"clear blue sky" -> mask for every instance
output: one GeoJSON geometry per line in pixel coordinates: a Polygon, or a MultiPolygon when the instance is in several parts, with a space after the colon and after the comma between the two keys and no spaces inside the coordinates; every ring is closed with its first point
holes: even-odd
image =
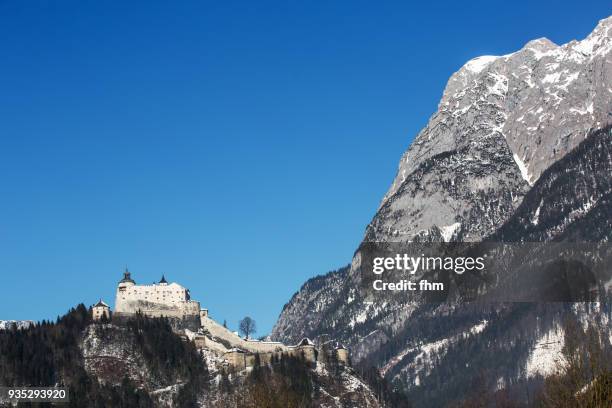
{"type": "Polygon", "coordinates": [[[90,305],[100,297],[111,303],[125,263],[139,282],[149,283],[163,275],[186,286],[215,318],[236,328],[238,318],[250,314],[259,324],[259,335],[269,331],[284,304],[306,279],[348,263],[396,170],[400,156],[435,109],[449,75],[469,59],[484,54],[505,54],[519,49],[530,39],[545,36],[558,43],[584,37],[610,10],[608,2],[513,1],[493,2],[361,2],[249,1],[243,2],[5,1],[0,1],[0,272],[2,280],[0,319],[52,319],[80,301],[90,305]]]}

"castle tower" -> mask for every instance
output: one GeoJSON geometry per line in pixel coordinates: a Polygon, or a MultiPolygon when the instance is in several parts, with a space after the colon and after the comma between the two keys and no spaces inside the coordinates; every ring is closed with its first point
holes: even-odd
{"type": "Polygon", "coordinates": [[[124,276],[122,280],[120,280],[119,284],[120,288],[121,286],[125,287],[133,285],[135,285],[135,281],[131,278],[131,274],[126,267],[124,274],[124,276]]]}
{"type": "Polygon", "coordinates": [[[110,319],[110,307],[104,302],[100,299],[99,302],[92,307],[92,317],[94,321],[101,320],[105,317],[107,318],[105,319],[110,319]]]}
{"type": "Polygon", "coordinates": [[[340,343],[339,343],[336,348],[335,350],[337,358],[340,363],[344,365],[349,365],[349,352],[346,348],[345,346],[340,343]]]}
{"type": "Polygon", "coordinates": [[[135,281],[131,278],[131,274],[126,267],[123,277],[119,282],[117,288],[116,296],[115,307],[116,312],[124,312],[125,306],[127,299],[128,292],[131,287],[135,286],[135,281]]]}

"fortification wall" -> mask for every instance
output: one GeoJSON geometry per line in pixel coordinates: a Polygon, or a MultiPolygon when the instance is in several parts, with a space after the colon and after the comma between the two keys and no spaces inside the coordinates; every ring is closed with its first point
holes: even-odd
{"type": "MultiPolygon", "coordinates": [[[[168,322],[173,329],[178,332],[187,329],[195,332],[200,328],[198,316],[189,315],[178,317],[170,316],[163,314],[156,315],[154,314],[146,314],[142,313],[146,316],[151,317],[162,317],[166,318],[168,322]]],[[[134,317],[136,313],[128,313],[116,312],[112,314],[112,321],[117,324],[124,324],[129,319],[134,317]]]]}
{"type": "Polygon", "coordinates": [[[134,285],[120,285],[117,295],[125,300],[129,299],[134,300],[138,300],[169,304],[188,301],[189,299],[188,290],[180,285],[174,283],[169,284],[134,285]]]}
{"type": "Polygon", "coordinates": [[[206,348],[214,352],[221,354],[226,353],[229,349],[222,344],[208,338],[204,336],[197,335],[194,339],[194,343],[197,348],[206,348]]]}
{"type": "Polygon", "coordinates": [[[147,316],[154,317],[159,317],[163,316],[168,317],[181,318],[189,316],[193,316],[199,319],[200,305],[198,301],[190,301],[171,303],[155,302],[140,300],[125,299],[125,300],[116,302],[116,312],[124,314],[134,314],[140,311],[142,313],[147,316]]]}
{"type": "Polygon", "coordinates": [[[206,329],[211,335],[227,342],[234,347],[253,353],[259,353],[284,352],[288,351],[288,347],[278,342],[263,342],[259,341],[245,340],[233,332],[226,328],[207,316],[201,316],[200,321],[202,328],[206,329]]]}
{"type": "Polygon", "coordinates": [[[289,348],[283,344],[279,342],[265,342],[261,341],[245,340],[244,343],[246,349],[253,352],[262,353],[269,353],[286,352],[289,348]]]}
{"type": "Polygon", "coordinates": [[[313,363],[317,361],[317,357],[318,353],[315,347],[310,345],[306,345],[304,346],[292,346],[288,347],[288,354],[297,357],[303,357],[307,361],[313,363]]]}
{"type": "Polygon", "coordinates": [[[349,355],[348,350],[344,349],[338,349],[337,348],[336,353],[338,360],[341,364],[348,365],[349,365],[349,355]]]}
{"type": "Polygon", "coordinates": [[[176,283],[168,284],[136,285],[128,283],[120,283],[116,291],[115,311],[122,313],[135,313],[139,310],[146,315],[155,316],[160,316],[162,312],[164,316],[180,317],[186,315],[199,315],[200,311],[200,306],[199,302],[190,300],[188,290],[176,283]]]}

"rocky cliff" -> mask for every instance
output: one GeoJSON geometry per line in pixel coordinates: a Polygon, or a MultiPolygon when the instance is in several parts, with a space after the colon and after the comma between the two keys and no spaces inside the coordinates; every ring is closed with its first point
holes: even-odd
{"type": "Polygon", "coordinates": [[[544,38],[532,41],[515,53],[499,57],[486,56],[472,59],[450,78],[437,110],[400,160],[398,172],[377,213],[367,228],[365,240],[404,241],[435,227],[442,232],[443,239],[476,240],[490,233],[504,221],[520,202],[522,197],[543,171],[579,144],[591,130],[600,128],[610,122],[612,109],[612,17],[601,21],[586,39],[559,46],[544,38]]]}

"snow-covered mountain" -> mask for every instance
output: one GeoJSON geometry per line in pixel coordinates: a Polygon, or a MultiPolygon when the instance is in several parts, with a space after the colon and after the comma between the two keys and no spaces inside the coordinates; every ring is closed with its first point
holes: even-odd
{"type": "Polygon", "coordinates": [[[479,57],[468,62],[450,78],[437,110],[401,159],[398,172],[377,213],[368,227],[365,240],[376,241],[405,241],[434,227],[440,229],[448,239],[474,241],[490,233],[504,221],[520,202],[522,197],[543,171],[580,143],[591,129],[598,129],[610,122],[612,109],[612,17],[601,21],[585,40],[557,46],[545,38],[532,41],[519,51],[500,57],[479,57]]]}
{"type": "Polygon", "coordinates": [[[35,324],[35,322],[34,321],[26,320],[0,320],[0,330],[8,330],[13,328],[13,327],[19,330],[28,328],[29,327],[35,324]]]}
{"type": "MultiPolygon", "coordinates": [[[[549,241],[568,240],[609,242],[612,237],[612,136],[608,126],[612,121],[612,17],[602,20],[586,39],[558,46],[545,39],[534,40],[515,53],[499,57],[479,57],[468,62],[450,78],[437,110],[401,159],[398,173],[366,231],[364,242],[457,241],[503,240],[508,241],[549,241]]],[[[499,389],[532,377],[538,366],[546,366],[538,345],[557,332],[562,315],[569,310],[583,320],[588,318],[609,327],[609,306],[574,308],[561,304],[432,304],[402,301],[391,296],[379,303],[359,294],[359,270],[361,245],[349,267],[308,281],[285,306],[271,334],[273,339],[291,342],[303,337],[340,339],[351,348],[353,361],[376,365],[385,376],[403,386],[418,406],[439,406],[464,394],[475,377],[484,373],[495,380],[490,386],[499,389]],[[457,367],[462,367],[461,376],[457,376],[457,367]]]]}

